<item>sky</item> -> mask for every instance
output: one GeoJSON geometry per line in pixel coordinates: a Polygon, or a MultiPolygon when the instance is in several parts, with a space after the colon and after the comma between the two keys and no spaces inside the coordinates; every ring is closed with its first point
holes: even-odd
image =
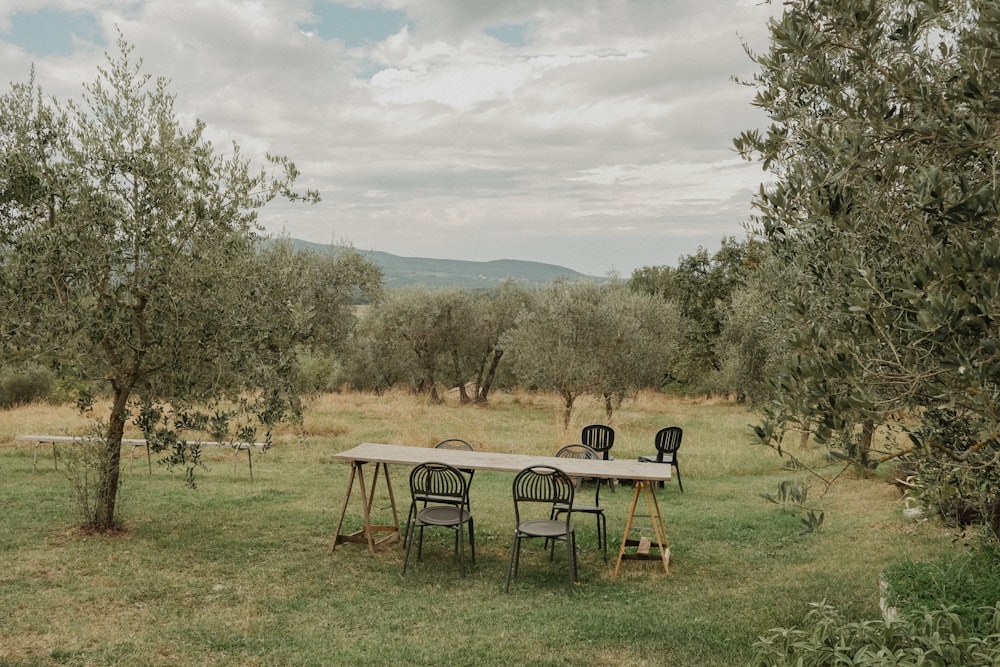
{"type": "Polygon", "coordinates": [[[290,157],[302,173],[297,186],[320,191],[320,204],[273,202],[259,213],[267,232],[324,244],[333,243],[405,256],[483,261],[513,259],[557,264],[592,276],[629,275],[639,267],[670,265],[702,248],[714,253],[725,236],[745,237],[753,196],[766,174],[734,152],[732,141],[741,131],[768,125],[765,114],[751,105],[754,90],[733,80],[750,78],[757,69],[743,47],[759,52],[768,49],[768,17],[780,12],[780,3],[749,0],[187,0],[5,0],[0,7],[0,86],[27,80],[33,65],[42,91],[61,100],[79,99],[85,83],[93,82],[120,32],[142,59],[146,73],[169,80],[178,118],[190,128],[197,118],[208,124],[205,135],[222,152],[236,140],[245,155],[261,159],[268,152],[290,157]]]}

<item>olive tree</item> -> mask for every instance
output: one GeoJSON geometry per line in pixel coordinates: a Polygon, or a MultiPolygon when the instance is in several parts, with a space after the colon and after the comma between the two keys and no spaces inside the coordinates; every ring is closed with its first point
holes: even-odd
{"type": "Polygon", "coordinates": [[[475,403],[482,405],[488,403],[489,394],[496,380],[499,367],[506,351],[504,340],[505,334],[515,326],[518,317],[529,308],[532,301],[532,292],[524,286],[512,281],[505,281],[496,287],[476,294],[474,298],[474,321],[467,323],[474,335],[476,352],[475,361],[475,403]]]}
{"type": "Polygon", "coordinates": [[[286,300],[284,305],[274,304],[290,313],[295,313],[303,332],[296,340],[296,389],[300,394],[327,391],[335,388],[348,353],[348,343],[357,325],[357,302],[377,299],[382,291],[382,272],[376,264],[351,247],[337,246],[321,250],[301,249],[290,239],[280,238],[263,242],[259,255],[260,270],[255,273],[267,293],[286,300]]]}
{"type": "Polygon", "coordinates": [[[746,156],[759,158],[774,180],[756,199],[760,229],[778,260],[797,268],[802,281],[788,289],[786,364],[777,379],[777,402],[757,431],[763,441],[778,445],[785,425],[815,423],[821,440],[847,442],[849,454],[863,466],[878,463],[870,450],[874,429],[898,416],[926,418],[943,409],[967,422],[966,438],[943,437],[940,428],[913,432],[919,458],[934,456],[953,473],[938,478],[933,493],[960,493],[1000,525],[1000,487],[993,472],[1000,449],[1000,360],[998,279],[1000,271],[1000,191],[997,178],[1000,149],[1000,6],[988,0],[792,0],[772,23],[770,50],[753,56],[760,68],[752,83],[758,91],[754,102],[774,119],[767,132],[744,132],[735,143],[746,156]]]}
{"type": "Polygon", "coordinates": [[[33,79],[13,86],[0,100],[0,331],[5,354],[45,360],[89,392],[108,392],[112,404],[104,427],[91,525],[100,529],[115,527],[122,435],[135,406],[143,406],[139,422],[157,447],[170,447],[183,458],[184,444],[157,437],[166,420],[160,407],[225,396],[239,398],[264,425],[284,415],[293,398],[288,390],[295,345],[309,330],[309,313],[296,307],[288,286],[259,252],[256,210],[277,196],[316,200],[315,192],[301,197],[290,188],[298,174],[292,161],[269,155],[267,167],[257,167],[234,146],[229,154],[219,153],[204,137],[201,121],[186,129],[178,120],[166,82],[143,73],[130,45],[119,37],[117,54],[108,57],[93,83],[85,86],[81,101],[64,103],[45,98],[33,79]]]}
{"type": "Polygon", "coordinates": [[[675,351],[677,334],[669,305],[650,296],[637,294],[618,281],[605,285],[588,282],[558,282],[539,290],[530,309],[519,318],[516,325],[504,336],[504,347],[511,351],[514,374],[524,386],[557,391],[563,399],[563,423],[568,429],[575,401],[582,395],[590,394],[604,399],[610,420],[614,397],[624,397],[635,388],[658,385],[666,372],[669,355],[675,351]]]}
{"type": "Polygon", "coordinates": [[[735,392],[742,399],[741,391],[730,382],[732,376],[728,369],[724,373],[725,354],[732,351],[724,341],[724,329],[730,317],[735,293],[745,285],[759,262],[760,244],[750,240],[737,241],[734,237],[723,238],[719,250],[710,254],[706,248],[700,248],[693,254],[680,257],[677,267],[643,267],[634,271],[627,284],[632,290],[664,299],[675,307],[680,339],[670,370],[670,377],[688,392],[735,392]]]}
{"type": "Polygon", "coordinates": [[[460,289],[430,289],[414,287],[390,291],[371,307],[362,324],[362,336],[356,339],[358,353],[364,358],[380,357],[375,366],[381,377],[405,378],[418,390],[427,394],[431,402],[438,403],[443,400],[438,390],[440,384],[458,388],[463,403],[472,402],[465,385],[473,375],[477,348],[477,331],[472,298],[468,291],[460,289]]]}

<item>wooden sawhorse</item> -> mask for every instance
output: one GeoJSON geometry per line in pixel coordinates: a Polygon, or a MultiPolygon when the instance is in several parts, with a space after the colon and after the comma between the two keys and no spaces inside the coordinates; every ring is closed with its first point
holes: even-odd
{"type": "Polygon", "coordinates": [[[374,554],[376,549],[384,544],[391,543],[399,538],[399,519],[389,476],[388,464],[384,462],[375,462],[375,469],[370,490],[366,488],[364,477],[364,461],[354,460],[352,464],[347,491],[341,508],[331,552],[341,543],[366,543],[370,553],[374,554]],[[372,524],[371,514],[380,471],[381,471],[389,497],[393,520],[392,524],[378,525],[372,524]],[[355,478],[357,479],[363,508],[363,529],[347,534],[341,533],[343,522],[354,487],[355,478]],[[375,539],[375,533],[390,533],[379,539],[375,539]]]}
{"type": "Polygon", "coordinates": [[[654,489],[655,482],[647,480],[635,480],[633,495],[624,533],[614,571],[614,576],[618,575],[623,560],[659,560],[663,563],[664,572],[668,574],[669,554],[669,545],[654,489]],[[657,553],[653,554],[648,551],[655,546],[649,538],[637,539],[629,538],[640,494],[644,495],[646,499],[648,514],[652,521],[656,544],[657,553]],[[636,553],[626,553],[626,547],[636,547],[636,553]]]}

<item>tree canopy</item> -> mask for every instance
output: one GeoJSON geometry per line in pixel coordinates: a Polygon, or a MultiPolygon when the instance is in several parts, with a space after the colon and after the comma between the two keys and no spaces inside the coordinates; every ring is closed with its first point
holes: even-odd
{"type": "Polygon", "coordinates": [[[587,393],[604,398],[609,420],[615,399],[621,399],[640,387],[660,385],[667,371],[669,355],[676,349],[676,318],[670,305],[657,298],[629,290],[624,283],[616,282],[601,286],[586,282],[558,282],[540,290],[529,310],[523,312],[516,324],[503,338],[504,348],[511,351],[514,373],[525,386],[554,390],[564,399],[564,425],[568,426],[576,399],[587,393]]]}
{"type": "Polygon", "coordinates": [[[772,23],[770,50],[752,56],[761,69],[750,83],[757,89],[755,104],[768,112],[773,122],[765,132],[745,131],[735,142],[744,155],[758,159],[774,180],[756,196],[756,223],[777,260],[800,279],[788,289],[786,364],[777,379],[777,400],[757,435],[778,447],[785,427],[814,428],[821,441],[836,442],[858,463],[872,466],[879,460],[870,452],[874,430],[901,416],[924,423],[912,435],[920,460],[940,459],[948,470],[943,483],[925,486],[930,495],[962,495],[995,522],[1000,506],[995,461],[1000,452],[1000,351],[997,326],[1000,265],[1000,187],[997,180],[1000,115],[1000,6],[990,0],[792,0],[772,23]],[[944,422],[964,422],[966,437],[951,439],[933,424],[944,413],[944,422]]]}
{"type": "Polygon", "coordinates": [[[197,400],[238,396],[262,424],[279,417],[295,402],[289,383],[296,345],[310,332],[312,314],[294,291],[301,283],[284,280],[272,254],[261,253],[255,211],[277,196],[316,201],[317,193],[298,194],[291,189],[298,174],[293,162],[271,155],[259,168],[234,145],[230,154],[219,153],[204,137],[201,121],[186,129],[178,120],[166,82],[143,73],[130,45],[123,38],[77,103],[45,98],[32,76],[0,97],[0,341],[7,359],[30,357],[56,367],[86,395],[107,390],[113,402],[102,436],[104,443],[91,524],[101,529],[115,526],[121,440],[128,418],[140,404],[146,411],[142,423],[155,444],[185,457],[176,440],[162,441],[154,431],[161,424],[158,402],[181,406],[197,400]]]}

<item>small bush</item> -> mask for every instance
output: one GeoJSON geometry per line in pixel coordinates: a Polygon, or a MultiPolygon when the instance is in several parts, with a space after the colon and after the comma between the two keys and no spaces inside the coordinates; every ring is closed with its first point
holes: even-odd
{"type": "Polygon", "coordinates": [[[338,375],[339,369],[334,361],[325,357],[300,354],[294,380],[296,388],[301,394],[312,395],[335,391],[339,379],[338,375]]]}
{"type": "Polygon", "coordinates": [[[0,407],[8,408],[47,398],[51,393],[54,381],[54,375],[50,370],[38,364],[27,364],[22,366],[12,367],[5,367],[0,370],[0,407]]]}
{"type": "Polygon", "coordinates": [[[1000,663],[1000,601],[993,606],[981,610],[982,626],[991,628],[985,636],[973,636],[967,633],[960,618],[948,608],[929,610],[915,618],[890,621],[846,622],[836,609],[824,603],[813,604],[803,628],[775,629],[754,643],[754,656],[750,664],[754,667],[824,667],[836,665],[878,666],[891,665],[922,665],[926,667],[994,667],[1000,663]]]}

